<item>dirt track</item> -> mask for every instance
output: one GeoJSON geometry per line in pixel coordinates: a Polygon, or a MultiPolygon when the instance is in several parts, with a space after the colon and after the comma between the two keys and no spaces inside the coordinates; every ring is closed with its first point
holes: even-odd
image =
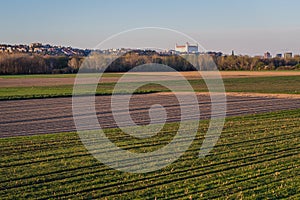
{"type": "MultiPolygon", "coordinates": [[[[48,99],[34,99],[30,100],[2,101],[0,103],[1,116],[0,123],[0,137],[5,137],[40,134],[63,132],[76,131],[72,113],[72,98],[50,98],[48,99]]],[[[251,96],[242,96],[234,95],[232,96],[227,96],[227,116],[242,115],[252,113],[258,113],[289,109],[300,108],[300,98],[291,98],[289,99],[273,97],[251,96]]],[[[176,121],[180,120],[180,108],[175,96],[166,93],[162,94],[152,94],[134,95],[131,100],[130,105],[131,116],[137,124],[149,124],[149,107],[154,104],[159,104],[163,105],[167,112],[168,122],[176,121]]],[[[114,120],[110,111],[110,96],[96,96],[96,107],[98,119],[103,128],[116,127],[114,120]]],[[[202,119],[210,117],[210,99],[208,95],[204,94],[198,94],[199,104],[202,119]]],[[[87,110],[82,116],[88,121],[91,113],[87,110]]],[[[118,115],[124,115],[124,110],[117,110],[118,115]]],[[[193,119],[196,116],[188,116],[189,119],[193,119]]],[[[188,102],[182,106],[189,106],[188,102]]]]}

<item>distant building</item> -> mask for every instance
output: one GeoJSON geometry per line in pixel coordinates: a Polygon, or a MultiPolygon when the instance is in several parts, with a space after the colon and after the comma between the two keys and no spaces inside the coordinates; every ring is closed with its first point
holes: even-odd
{"type": "Polygon", "coordinates": [[[198,45],[190,45],[188,42],[184,45],[177,45],[176,43],[175,47],[175,51],[179,53],[198,53],[198,45]]]}
{"type": "Polygon", "coordinates": [[[292,58],[293,57],[292,52],[287,52],[285,53],[284,54],[284,58],[287,59],[292,58]]]}
{"type": "Polygon", "coordinates": [[[7,47],[6,50],[6,52],[12,53],[14,49],[12,48],[14,47],[7,47]]]}
{"type": "Polygon", "coordinates": [[[279,58],[282,58],[282,54],[280,53],[275,55],[277,56],[275,57],[279,58]]]}
{"type": "Polygon", "coordinates": [[[42,43],[32,43],[28,46],[33,49],[34,48],[38,48],[42,47],[42,43]]]}
{"type": "Polygon", "coordinates": [[[265,52],[267,53],[264,53],[264,59],[268,59],[272,58],[271,54],[269,52],[265,52]]]}

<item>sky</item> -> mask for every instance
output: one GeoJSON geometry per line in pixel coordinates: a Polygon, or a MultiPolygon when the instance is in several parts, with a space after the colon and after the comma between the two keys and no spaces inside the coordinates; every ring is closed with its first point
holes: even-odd
{"type": "MultiPolygon", "coordinates": [[[[119,0],[47,0],[43,1],[37,0],[0,0],[0,44],[28,44],[32,42],[41,42],[46,44],[69,46],[81,48],[94,48],[103,41],[115,34],[128,30],[141,27],[160,27],[181,32],[195,39],[205,50],[220,51],[227,54],[234,50],[236,54],[260,55],[267,51],[273,54],[291,51],[300,55],[300,14],[299,10],[300,0],[189,0],[138,0],[119,0]]],[[[159,30],[154,34],[146,30],[142,32],[131,31],[129,36],[124,37],[124,43],[120,43],[120,39],[114,38],[103,48],[116,47],[127,47],[136,46],[133,42],[138,38],[152,42],[154,46],[167,49],[174,48],[175,43],[183,43],[184,39],[178,39],[172,32],[168,38],[164,32],[160,38],[159,30]]]]}

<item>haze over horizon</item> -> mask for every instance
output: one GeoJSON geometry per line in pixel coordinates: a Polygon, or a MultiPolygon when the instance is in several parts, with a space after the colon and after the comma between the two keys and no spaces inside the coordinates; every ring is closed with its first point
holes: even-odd
{"type": "MultiPolygon", "coordinates": [[[[144,2],[132,0],[128,2],[118,1],[98,1],[94,0],[86,2],[75,0],[58,1],[60,0],[44,1],[30,0],[26,1],[15,0],[1,2],[2,9],[0,21],[1,27],[1,38],[0,43],[15,44],[28,44],[32,42],[38,42],[82,48],[93,48],[102,41],[111,36],[122,31],[139,27],[160,27],[174,29],[189,35],[199,42],[206,50],[219,51],[228,54],[233,50],[238,54],[261,55],[267,50],[273,54],[291,51],[295,54],[300,54],[300,14],[298,10],[300,2],[296,0],[281,1],[277,0],[266,0],[262,1],[256,0],[244,2],[235,0],[227,1],[165,1],[161,2],[156,0],[144,2]]],[[[170,37],[169,40],[158,40],[157,43],[166,49],[174,48],[174,44],[182,42],[170,37]]],[[[121,45],[118,41],[111,43],[112,47],[130,47],[130,41],[121,45]]]]}

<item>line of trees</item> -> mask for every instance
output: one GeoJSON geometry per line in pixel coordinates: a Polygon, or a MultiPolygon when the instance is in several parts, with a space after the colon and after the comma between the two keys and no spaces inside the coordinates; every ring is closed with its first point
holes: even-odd
{"type": "Polygon", "coordinates": [[[44,56],[36,54],[31,55],[29,54],[0,54],[0,74],[4,75],[13,74],[40,74],[63,73],[72,73],[74,70],[69,66],[68,61],[69,63],[69,58],[65,56],[44,56]]]}
{"type": "MultiPolygon", "coordinates": [[[[174,55],[161,55],[153,51],[133,51],[118,57],[110,55],[101,55],[101,60],[99,57],[95,57],[95,62],[89,64],[85,62],[85,57],[52,56],[48,56],[35,54],[0,54],[0,74],[4,75],[13,74],[41,74],[64,73],[76,73],[82,65],[85,67],[87,72],[93,72],[101,70],[101,67],[108,63],[109,65],[105,72],[125,72],[137,66],[150,63],[155,63],[167,65],[178,71],[190,71],[198,69],[207,70],[204,66],[206,61],[200,56],[195,58],[189,55],[182,56],[174,55]],[[196,64],[196,69],[192,66],[196,64]],[[108,62],[113,61],[112,64],[108,62]]],[[[215,67],[221,70],[300,70],[300,57],[296,57],[289,59],[276,58],[268,59],[264,59],[256,57],[242,56],[213,56],[209,58],[215,62],[215,67]]],[[[92,59],[89,56],[89,63],[92,59]]]]}
{"type": "Polygon", "coordinates": [[[300,68],[300,56],[297,56],[293,58],[285,59],[281,58],[277,58],[277,57],[269,59],[265,59],[257,57],[241,56],[222,56],[218,57],[214,57],[214,60],[220,70],[274,70],[299,70],[300,68]]]}
{"type": "MultiPolygon", "coordinates": [[[[137,66],[154,63],[166,65],[178,71],[192,71],[196,69],[186,60],[180,56],[176,55],[160,55],[155,52],[151,52],[147,54],[137,52],[133,51],[135,52],[130,52],[120,56],[109,55],[97,54],[91,56],[83,62],[82,66],[85,72],[105,71],[108,72],[126,72],[132,69],[137,66]]],[[[161,70],[158,68],[152,68],[149,66],[144,69],[146,71],[161,70]]],[[[81,63],[79,60],[77,63],[81,63]]],[[[75,59],[77,58],[72,58],[75,59]]]]}

